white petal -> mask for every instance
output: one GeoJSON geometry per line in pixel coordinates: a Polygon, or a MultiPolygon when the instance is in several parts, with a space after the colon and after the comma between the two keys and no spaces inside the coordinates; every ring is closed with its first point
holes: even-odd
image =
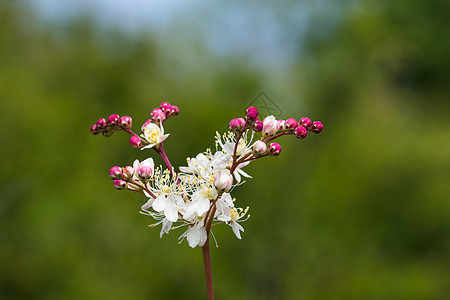
{"type": "Polygon", "coordinates": [[[164,142],[170,134],[166,134],[164,135],[159,138],[157,143],[159,144],[160,143],[164,142]]]}
{"type": "Polygon", "coordinates": [[[225,144],[223,148],[226,153],[230,155],[232,155],[234,152],[235,143],[229,143],[225,144]]]}
{"type": "Polygon", "coordinates": [[[198,216],[202,216],[204,214],[208,211],[210,207],[210,203],[209,199],[205,198],[199,198],[198,202],[196,206],[196,211],[198,215],[198,216]]]}
{"type": "Polygon", "coordinates": [[[151,207],[154,201],[153,197],[152,199],[151,197],[145,204],[141,206],[142,211],[143,210],[146,210],[151,207]]]}
{"type": "Polygon", "coordinates": [[[241,239],[240,231],[244,232],[244,230],[242,226],[236,222],[234,221],[232,221],[231,224],[232,229],[234,233],[238,239],[241,239]]]}
{"type": "Polygon", "coordinates": [[[164,233],[168,234],[170,232],[172,224],[172,222],[171,222],[166,218],[163,220],[162,227],[160,234],[160,237],[162,237],[164,233]]]}
{"type": "Polygon", "coordinates": [[[154,147],[156,144],[150,144],[148,145],[147,145],[141,148],[141,150],[142,150],[154,147]]]}
{"type": "Polygon", "coordinates": [[[175,204],[170,202],[168,202],[164,210],[164,212],[168,220],[172,222],[176,222],[178,218],[178,210],[175,204]]]}
{"type": "Polygon", "coordinates": [[[158,196],[154,201],[152,205],[153,209],[158,212],[162,212],[165,208],[166,206],[166,201],[167,203],[165,196],[158,196]]]}
{"type": "Polygon", "coordinates": [[[152,158],[150,158],[152,157],[148,158],[141,162],[140,165],[141,167],[146,166],[150,167],[153,171],[154,167],[154,162],[152,158]]]}
{"type": "Polygon", "coordinates": [[[234,205],[231,195],[228,193],[224,193],[221,197],[222,200],[231,207],[234,207],[234,205]]]}
{"type": "Polygon", "coordinates": [[[137,173],[139,169],[139,161],[137,158],[133,163],[133,168],[135,171],[135,173],[137,173]]]}
{"type": "Polygon", "coordinates": [[[253,178],[245,172],[240,168],[238,168],[235,170],[243,176],[249,178],[253,178]]]}
{"type": "Polygon", "coordinates": [[[187,239],[189,246],[193,248],[197,246],[200,240],[200,232],[196,226],[195,226],[191,228],[187,234],[187,239]]]}
{"type": "Polygon", "coordinates": [[[197,244],[201,247],[203,247],[206,242],[207,238],[207,235],[206,230],[204,226],[201,226],[200,229],[200,237],[199,244],[197,244]]]}
{"type": "Polygon", "coordinates": [[[234,172],[234,176],[237,182],[240,183],[241,179],[241,177],[238,171],[238,170],[237,168],[234,172]]]}
{"type": "Polygon", "coordinates": [[[193,171],[188,167],[179,167],[179,169],[181,172],[188,173],[193,173],[193,171]]]}

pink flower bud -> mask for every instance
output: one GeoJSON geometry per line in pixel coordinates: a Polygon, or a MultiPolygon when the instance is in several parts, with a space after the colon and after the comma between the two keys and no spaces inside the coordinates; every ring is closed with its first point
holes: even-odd
{"type": "Polygon", "coordinates": [[[286,120],[285,125],[286,129],[291,131],[295,130],[295,129],[298,125],[297,120],[293,118],[290,118],[286,120]]]}
{"type": "Polygon", "coordinates": [[[175,110],[172,105],[171,105],[167,103],[165,106],[161,107],[161,109],[166,115],[166,117],[168,117],[172,116],[175,111],[175,110]]]}
{"type": "Polygon", "coordinates": [[[265,136],[271,136],[275,134],[276,134],[279,129],[279,123],[273,115],[269,116],[267,116],[263,121],[263,127],[262,131],[265,136]]]}
{"type": "Polygon", "coordinates": [[[105,119],[103,118],[102,118],[98,120],[96,124],[98,129],[102,130],[103,129],[107,127],[107,123],[105,119]]]}
{"type": "Polygon", "coordinates": [[[109,172],[109,175],[111,179],[121,179],[122,177],[122,168],[118,167],[119,166],[115,166],[111,168],[109,172]]]}
{"type": "Polygon", "coordinates": [[[127,185],[127,182],[123,180],[119,179],[120,180],[114,180],[113,185],[114,183],[115,188],[121,190],[126,189],[127,185]]]}
{"type": "Polygon", "coordinates": [[[249,121],[255,121],[257,118],[259,113],[257,109],[258,108],[256,108],[252,106],[248,108],[247,107],[246,114],[246,115],[249,121]]]}
{"type": "Polygon", "coordinates": [[[285,120],[278,120],[278,126],[279,124],[278,132],[282,132],[286,129],[285,126],[285,120]]]}
{"type": "Polygon", "coordinates": [[[255,142],[252,148],[253,154],[255,156],[259,156],[264,154],[267,150],[267,144],[260,140],[255,142]]]}
{"type": "Polygon", "coordinates": [[[170,103],[166,102],[162,102],[160,105],[160,109],[164,111],[164,108],[167,106],[171,106],[170,103]]]}
{"type": "Polygon", "coordinates": [[[306,128],[303,126],[297,126],[299,127],[295,128],[295,133],[296,137],[302,139],[306,137],[308,132],[306,128]]]}
{"type": "Polygon", "coordinates": [[[275,142],[273,143],[271,143],[268,150],[268,154],[272,156],[277,156],[279,155],[281,151],[281,145],[275,142]]]}
{"type": "Polygon", "coordinates": [[[229,126],[230,130],[235,131],[241,131],[244,127],[246,124],[245,120],[242,118],[236,118],[234,119],[233,119],[229,122],[229,126]]]}
{"type": "Polygon", "coordinates": [[[253,126],[252,126],[254,131],[257,132],[261,132],[263,128],[263,122],[259,120],[256,120],[254,124],[253,122],[253,126]]]}
{"type": "Polygon", "coordinates": [[[231,188],[233,183],[233,178],[229,170],[225,169],[224,170],[220,170],[215,177],[214,182],[214,184],[217,189],[217,190],[222,191],[228,192],[231,188]]]}
{"type": "Polygon", "coordinates": [[[92,134],[97,135],[100,133],[98,126],[95,124],[91,126],[90,130],[92,134]]]}
{"type": "Polygon", "coordinates": [[[178,115],[180,111],[178,107],[176,106],[172,106],[172,107],[174,110],[174,115],[178,115]]]}
{"type": "Polygon", "coordinates": [[[142,141],[140,137],[135,135],[131,137],[129,143],[130,141],[131,146],[134,148],[140,148],[142,145],[142,141]]]}
{"type": "Polygon", "coordinates": [[[318,133],[322,132],[324,126],[323,125],[320,121],[315,121],[312,126],[311,130],[314,132],[318,134],[318,133]]]}
{"type": "Polygon", "coordinates": [[[141,179],[146,180],[150,178],[152,176],[153,172],[152,168],[148,166],[144,166],[139,168],[138,175],[141,179]]]}
{"type": "Polygon", "coordinates": [[[108,117],[107,122],[108,125],[113,127],[119,124],[120,116],[116,114],[113,114],[108,117]]]}
{"type": "Polygon", "coordinates": [[[157,123],[159,124],[165,120],[166,120],[166,115],[160,108],[156,108],[152,111],[151,115],[152,119],[157,123]]]}
{"type": "Polygon", "coordinates": [[[124,116],[120,118],[119,122],[121,127],[125,129],[131,129],[132,125],[132,118],[128,116],[124,116]]]}
{"type": "Polygon", "coordinates": [[[302,126],[308,129],[311,127],[312,123],[312,122],[309,118],[305,117],[302,117],[299,121],[298,125],[301,126],[302,126]]]}
{"type": "Polygon", "coordinates": [[[133,175],[134,175],[134,171],[133,167],[129,166],[127,166],[122,169],[123,179],[128,180],[132,179],[133,175]]]}

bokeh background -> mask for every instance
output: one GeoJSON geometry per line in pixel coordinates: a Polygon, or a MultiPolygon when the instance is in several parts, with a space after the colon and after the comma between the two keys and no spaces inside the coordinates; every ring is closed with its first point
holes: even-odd
{"type": "Polygon", "coordinates": [[[153,220],[137,213],[144,200],[142,196],[114,189],[107,173],[111,166],[129,164],[136,158],[143,159],[154,152],[131,149],[126,134],[117,133],[109,139],[91,135],[88,128],[99,118],[114,113],[133,116],[136,129],[148,118],[151,110],[164,100],[179,106],[181,113],[165,125],[171,135],[165,144],[174,166],[185,165],[185,158],[201,151],[212,141],[215,131],[224,129],[231,118],[237,117],[264,92],[268,99],[279,108],[278,117],[309,117],[323,121],[326,130],[320,135],[309,135],[305,141],[286,137],[282,142],[282,155],[252,164],[246,169],[254,178],[233,192],[241,206],[250,206],[251,219],[246,223],[242,241],[236,239],[227,225],[213,230],[220,246],[211,250],[216,299],[447,299],[450,288],[450,41],[448,37],[450,2],[429,0],[205,1],[104,1],[0,0],[0,98],[1,134],[0,213],[0,299],[206,299],[201,251],[176,242],[183,229],[159,239],[159,229],[146,228],[153,220]]]}

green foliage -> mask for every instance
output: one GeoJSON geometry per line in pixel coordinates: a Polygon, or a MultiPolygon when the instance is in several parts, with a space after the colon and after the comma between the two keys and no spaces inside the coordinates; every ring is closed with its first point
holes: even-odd
{"type": "MultiPolygon", "coordinates": [[[[450,123],[447,117],[450,73],[450,41],[446,36],[448,4],[441,1],[366,1],[360,2],[342,16],[340,26],[331,30],[319,21],[304,41],[306,53],[299,57],[291,79],[296,88],[288,87],[291,98],[301,98],[308,102],[304,111],[293,111],[286,102],[277,103],[290,117],[307,115],[325,122],[325,131],[319,136],[311,135],[304,141],[284,139],[282,155],[251,165],[247,171],[255,177],[233,194],[243,206],[249,205],[252,217],[244,224],[243,240],[238,241],[226,225],[213,230],[221,247],[212,250],[213,274],[217,299],[445,299],[450,285],[450,151],[450,123]]],[[[183,69],[176,49],[171,53],[162,52],[158,39],[149,34],[130,37],[118,32],[99,32],[89,20],[75,20],[55,28],[41,23],[26,8],[1,2],[0,7],[0,98],[2,171],[0,178],[0,299],[203,299],[206,293],[200,250],[176,243],[182,229],[160,239],[158,230],[145,228],[152,220],[137,213],[144,200],[141,196],[114,190],[106,173],[112,165],[129,165],[135,158],[144,159],[150,152],[132,150],[124,134],[119,133],[108,139],[91,136],[89,127],[98,117],[116,113],[134,116],[135,128],[147,118],[151,109],[162,101],[169,100],[180,107],[181,114],[167,123],[166,130],[171,134],[165,147],[175,166],[184,165],[186,156],[193,156],[210,143],[215,131],[224,127],[230,118],[238,116],[261,89],[268,75],[259,73],[239,58],[221,61],[208,52],[198,66],[207,64],[208,69],[183,69]]]]}

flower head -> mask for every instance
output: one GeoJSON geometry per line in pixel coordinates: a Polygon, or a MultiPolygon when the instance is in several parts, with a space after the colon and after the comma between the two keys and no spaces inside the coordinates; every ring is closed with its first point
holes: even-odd
{"type": "Polygon", "coordinates": [[[141,148],[141,149],[145,149],[154,147],[158,147],[163,141],[165,141],[169,134],[164,134],[164,129],[162,125],[159,126],[154,123],[148,123],[143,129],[143,137],[149,144],[141,148]]]}

